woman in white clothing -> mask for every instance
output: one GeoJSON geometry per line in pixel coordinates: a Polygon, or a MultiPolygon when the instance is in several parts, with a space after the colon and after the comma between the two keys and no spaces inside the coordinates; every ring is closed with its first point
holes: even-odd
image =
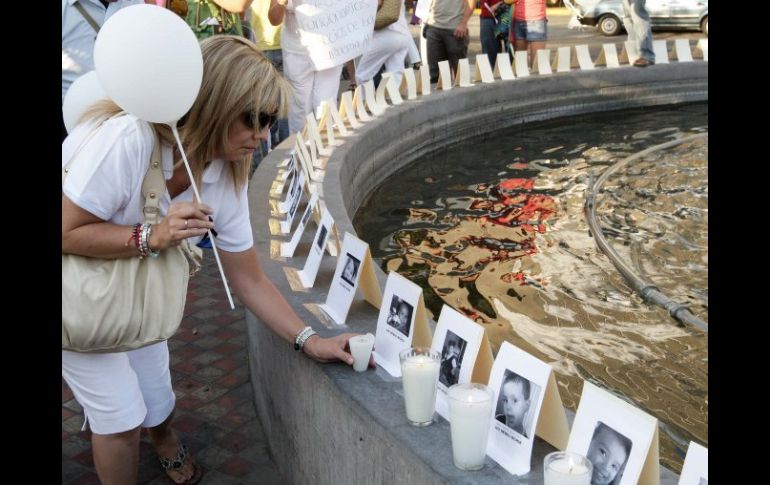
{"type": "MultiPolygon", "coordinates": [[[[277,118],[284,117],[291,94],[289,84],[253,43],[241,37],[218,35],[202,40],[203,78],[197,100],[179,123],[181,136],[203,204],[194,203],[188,173],[173,152],[173,140],[167,126],[152,125],[126,113],[109,100],[101,102],[84,115],[86,121],[78,125],[62,145],[62,165],[70,163],[62,188],[62,253],[107,259],[130,258],[157,254],[189,238],[198,240],[210,229],[215,227],[222,265],[236,297],[278,335],[318,362],[341,361],[352,364],[352,356],[345,350],[350,333],[323,339],[306,326],[263,272],[254,245],[247,201],[247,180],[252,154],[277,118]],[[160,203],[163,220],[146,228],[141,225],[143,204],[142,183],[156,145],[153,127],[161,136],[160,164],[168,187],[160,203]]],[[[175,403],[169,369],[169,350],[165,341],[127,352],[85,353],[62,351],[62,374],[83,409],[92,431],[92,446],[95,466],[102,484],[133,484],[137,483],[140,431],[144,426],[169,478],[176,483],[196,483],[202,474],[170,426],[175,403]]]]}
{"type": "Polygon", "coordinates": [[[405,19],[405,7],[402,1],[399,16],[397,21],[379,30],[375,30],[372,38],[356,67],[356,82],[360,85],[374,78],[384,64],[386,72],[392,73],[397,86],[401,83],[402,73],[404,69],[404,62],[409,54],[411,64],[419,63],[419,55],[405,19]]]}

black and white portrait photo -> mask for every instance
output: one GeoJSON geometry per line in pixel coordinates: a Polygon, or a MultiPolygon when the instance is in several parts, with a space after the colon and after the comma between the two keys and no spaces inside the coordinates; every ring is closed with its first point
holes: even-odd
{"type": "Polygon", "coordinates": [[[448,387],[458,383],[461,364],[467,344],[467,342],[450,330],[447,330],[446,336],[442,350],[439,380],[441,383],[448,387]]]}
{"type": "Polygon", "coordinates": [[[308,207],[300,222],[301,225],[306,225],[313,211],[308,207]]]}
{"type": "Polygon", "coordinates": [[[388,317],[386,323],[403,334],[406,338],[409,336],[413,311],[413,306],[411,305],[394,294],[390,306],[388,317]]]}
{"type": "Polygon", "coordinates": [[[361,261],[348,253],[346,256],[347,260],[345,262],[341,276],[342,279],[352,286],[355,286],[355,282],[359,267],[361,261]]]}
{"type": "Polygon", "coordinates": [[[623,472],[631,452],[633,442],[628,438],[602,422],[598,420],[588,449],[587,458],[593,463],[592,485],[618,485],[621,481],[623,472]]]}
{"type": "Polygon", "coordinates": [[[320,250],[323,250],[325,240],[327,233],[327,227],[325,226],[321,226],[318,237],[316,242],[317,246],[320,250]]]}
{"type": "Polygon", "coordinates": [[[289,213],[289,218],[293,218],[298,206],[301,199],[301,198],[298,194],[293,200],[289,213]]]}
{"type": "Polygon", "coordinates": [[[532,425],[534,421],[533,411],[540,392],[540,386],[506,368],[500,388],[495,416],[497,420],[513,431],[527,438],[532,437],[532,425]]]}

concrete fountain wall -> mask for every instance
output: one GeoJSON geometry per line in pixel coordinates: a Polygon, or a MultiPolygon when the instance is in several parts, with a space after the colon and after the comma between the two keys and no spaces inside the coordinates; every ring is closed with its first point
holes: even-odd
{"type": "MultiPolygon", "coordinates": [[[[379,369],[360,374],[341,364],[318,364],[299,354],[247,311],[250,369],[256,410],[266,432],[272,455],[287,484],[325,484],[542,483],[542,457],[554,448],[538,438],[534,447],[531,472],[517,481],[489,458],[482,472],[462,472],[453,466],[448,422],[442,419],[427,428],[418,429],[406,424],[400,380],[379,369]]],[[[342,237],[346,231],[355,234],[351,220],[367,195],[385,179],[403,167],[446,144],[459,142],[489,131],[492,126],[500,129],[524,123],[585,113],[708,100],[708,62],[659,64],[645,69],[628,67],[537,76],[441,91],[387,109],[384,114],[363,125],[331,152],[320,192],[342,237]]],[[[289,238],[271,234],[270,227],[278,219],[269,190],[278,172],[277,164],[287,156],[295,141],[291,136],[262,162],[250,183],[249,200],[255,243],[264,270],[304,321],[323,335],[340,333],[314,306],[325,301],[337,259],[325,255],[314,288],[308,291],[292,289],[292,268],[302,269],[316,227],[306,230],[293,259],[275,257],[275,245],[289,238]]],[[[359,297],[352,305],[344,331],[375,333],[377,310],[359,297]]],[[[661,467],[661,483],[677,483],[677,475],[661,467]]],[[[385,274],[377,267],[378,281],[384,290],[385,274]]]]}

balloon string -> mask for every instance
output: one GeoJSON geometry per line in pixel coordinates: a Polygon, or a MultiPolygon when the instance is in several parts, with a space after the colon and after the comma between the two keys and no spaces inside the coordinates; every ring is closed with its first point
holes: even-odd
{"type": "MultiPolygon", "coordinates": [[[[187,171],[190,182],[193,189],[196,201],[200,204],[202,203],[198,189],[190,167],[178,133],[176,125],[170,126],[177,142],[179,150],[182,155],[184,165],[187,171]]],[[[208,233],[217,264],[226,292],[231,309],[235,308],[229,288],[224,272],[215,242],[214,236],[209,228],[208,233]]]]}

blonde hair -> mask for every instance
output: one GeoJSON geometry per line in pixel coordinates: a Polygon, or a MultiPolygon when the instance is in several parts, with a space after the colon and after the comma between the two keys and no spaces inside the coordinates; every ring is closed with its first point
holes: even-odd
{"type": "MultiPolygon", "coordinates": [[[[253,43],[242,37],[226,35],[217,35],[205,39],[200,42],[203,59],[203,77],[199,93],[189,112],[179,122],[179,132],[196,183],[200,188],[203,172],[208,162],[222,155],[228,148],[228,133],[231,126],[246,112],[273,114],[280,118],[286,118],[292,90],[289,83],[253,43]]],[[[124,111],[110,99],[93,104],[80,119],[100,123],[111,117],[120,115],[124,111]]],[[[245,156],[242,160],[232,161],[231,170],[236,190],[240,190],[247,180],[251,163],[251,156],[245,156]]],[[[164,141],[174,144],[173,134],[166,124],[151,123],[164,141]]]]}

